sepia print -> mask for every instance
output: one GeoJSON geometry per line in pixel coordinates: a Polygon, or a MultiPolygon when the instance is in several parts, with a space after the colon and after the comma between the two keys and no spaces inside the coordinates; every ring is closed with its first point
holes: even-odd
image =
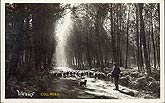
{"type": "Polygon", "coordinates": [[[160,99],[161,87],[160,74],[161,68],[162,70],[160,59],[160,3],[5,3],[5,73],[5,99],[84,99],[160,99]]]}

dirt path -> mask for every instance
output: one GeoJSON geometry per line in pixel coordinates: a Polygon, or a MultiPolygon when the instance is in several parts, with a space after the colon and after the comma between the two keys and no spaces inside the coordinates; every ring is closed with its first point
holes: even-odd
{"type": "Polygon", "coordinates": [[[110,81],[105,81],[97,79],[91,78],[87,78],[88,82],[86,89],[89,89],[84,91],[87,93],[92,94],[99,96],[105,97],[109,98],[107,97],[112,97],[118,99],[135,99],[136,97],[128,95],[129,94],[125,94],[129,91],[131,91],[135,93],[136,95],[137,91],[133,90],[130,89],[122,86],[119,86],[120,90],[120,91],[113,90],[114,88],[114,84],[110,81]]]}
{"type": "MultiPolygon", "coordinates": [[[[128,88],[121,86],[119,86],[120,91],[113,90],[114,88],[114,84],[110,81],[106,81],[98,79],[92,78],[90,78],[86,76],[85,78],[87,81],[87,85],[84,87],[80,86],[79,84],[82,79],[79,78],[81,77],[74,77],[60,78],[52,80],[53,81],[50,87],[49,86],[49,90],[59,93],[60,94],[56,97],[54,98],[59,98],[76,99],[86,98],[101,99],[99,98],[108,99],[133,99],[137,98],[136,95],[137,93],[138,95],[138,91],[132,90],[128,88]],[[132,91],[134,95],[132,95],[128,92],[132,91]]],[[[52,71],[52,73],[56,71],[56,70],[61,71],[73,70],[74,69],[63,67],[55,67],[54,71],[52,71]]]]}
{"type": "MultiPolygon", "coordinates": [[[[109,81],[105,81],[97,79],[91,78],[85,78],[87,81],[87,85],[84,87],[79,86],[79,82],[80,80],[76,78],[62,78],[54,80],[54,81],[51,88],[52,88],[51,90],[56,92],[59,93],[59,97],[58,95],[57,98],[77,99],[89,98],[98,99],[102,98],[103,99],[133,99],[137,98],[135,96],[131,96],[127,94],[123,93],[120,91],[113,90],[114,88],[114,87],[113,83],[109,81]]],[[[120,90],[128,90],[130,91],[130,89],[129,89],[125,87],[119,86],[120,90]]],[[[134,90],[132,90],[131,91],[134,91],[136,93],[138,92],[134,90]]]]}

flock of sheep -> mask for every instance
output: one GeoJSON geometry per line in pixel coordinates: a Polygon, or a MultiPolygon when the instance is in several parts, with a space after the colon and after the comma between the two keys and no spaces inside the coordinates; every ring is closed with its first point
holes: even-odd
{"type": "Polygon", "coordinates": [[[111,75],[111,73],[106,74],[102,72],[96,71],[98,72],[87,70],[74,70],[60,71],[56,70],[58,71],[53,71],[52,73],[53,77],[58,78],[66,78],[70,77],[81,78],[89,77],[90,78],[101,79],[105,80],[109,79],[109,78],[111,75]]]}

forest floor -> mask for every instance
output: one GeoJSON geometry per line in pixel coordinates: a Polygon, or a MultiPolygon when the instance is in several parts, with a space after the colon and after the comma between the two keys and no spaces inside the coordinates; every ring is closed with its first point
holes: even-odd
{"type": "MultiPolygon", "coordinates": [[[[115,87],[113,81],[108,80],[104,80],[86,77],[83,79],[74,77],[60,78],[53,78],[53,80],[51,80],[51,83],[45,83],[45,86],[42,86],[42,89],[38,92],[37,93],[36,97],[43,98],[59,98],[76,99],[83,99],[87,98],[94,99],[128,99],[145,98],[154,98],[145,92],[139,91],[123,86],[119,85],[119,90],[113,90],[115,87]],[[46,92],[48,94],[52,93],[59,94],[54,96],[50,95],[46,95],[48,96],[43,95],[41,96],[42,91],[46,92]],[[83,81],[84,79],[88,81],[87,82],[86,86],[80,86],[80,81],[83,81]],[[48,84],[50,85],[47,85],[48,84]]],[[[66,71],[65,68],[60,68],[64,71],[66,71]]],[[[43,82],[42,85],[44,84],[43,82]]]]}
{"type": "MultiPolygon", "coordinates": [[[[85,78],[87,81],[87,85],[83,87],[79,85],[80,80],[75,79],[77,78],[73,78],[69,77],[71,78],[63,78],[55,80],[54,81],[52,85],[52,89],[51,90],[59,94],[58,98],[77,98],[81,99],[86,98],[90,98],[101,99],[99,98],[106,99],[134,99],[139,97],[133,96],[129,95],[131,94],[125,94],[129,92],[127,91],[132,91],[136,94],[138,94],[138,91],[134,90],[121,86],[119,87],[120,89],[119,91],[115,90],[113,90],[114,88],[114,84],[110,81],[105,81],[97,79],[91,78],[85,78]]],[[[49,92],[51,92],[50,90],[49,92]]]]}
{"type": "Polygon", "coordinates": [[[7,93],[6,97],[13,98],[45,98],[68,99],[88,99],[86,98],[93,99],[128,99],[147,98],[155,98],[148,93],[131,89],[127,87],[119,85],[119,90],[113,90],[115,87],[113,82],[109,80],[104,80],[86,77],[84,79],[79,78],[73,77],[62,78],[64,77],[58,78],[48,78],[49,74],[44,74],[41,78],[40,76],[30,77],[32,78],[26,81],[21,81],[23,82],[12,80],[8,81],[12,86],[12,88],[6,90],[11,90],[7,93]],[[19,96],[17,91],[15,90],[18,90],[20,94],[21,92],[25,94],[26,93],[34,92],[35,94],[31,97],[23,95],[19,96]],[[87,82],[86,86],[80,86],[80,81],[85,80],[87,80],[87,82]]]}

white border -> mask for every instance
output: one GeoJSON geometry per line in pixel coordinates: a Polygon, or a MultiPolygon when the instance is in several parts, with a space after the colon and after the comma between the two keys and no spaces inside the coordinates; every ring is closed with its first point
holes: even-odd
{"type": "Polygon", "coordinates": [[[138,102],[145,103],[165,103],[164,96],[165,98],[165,94],[164,90],[165,86],[164,82],[165,76],[164,77],[165,72],[164,67],[164,45],[164,0],[56,0],[58,1],[52,0],[1,0],[1,85],[1,102],[10,103],[21,103],[25,102],[34,103],[58,103],[65,102],[69,103],[78,102],[87,103],[91,102],[96,103],[96,102],[103,103],[118,103],[116,102],[123,103],[133,103],[131,102],[140,103],[138,102]],[[5,3],[160,3],[160,54],[161,60],[160,58],[161,72],[161,92],[160,99],[121,99],[82,99],[5,99],[5,3]]]}
{"type": "Polygon", "coordinates": [[[3,3],[5,1],[7,3],[162,3],[165,1],[163,0],[2,0],[3,3]]]}

